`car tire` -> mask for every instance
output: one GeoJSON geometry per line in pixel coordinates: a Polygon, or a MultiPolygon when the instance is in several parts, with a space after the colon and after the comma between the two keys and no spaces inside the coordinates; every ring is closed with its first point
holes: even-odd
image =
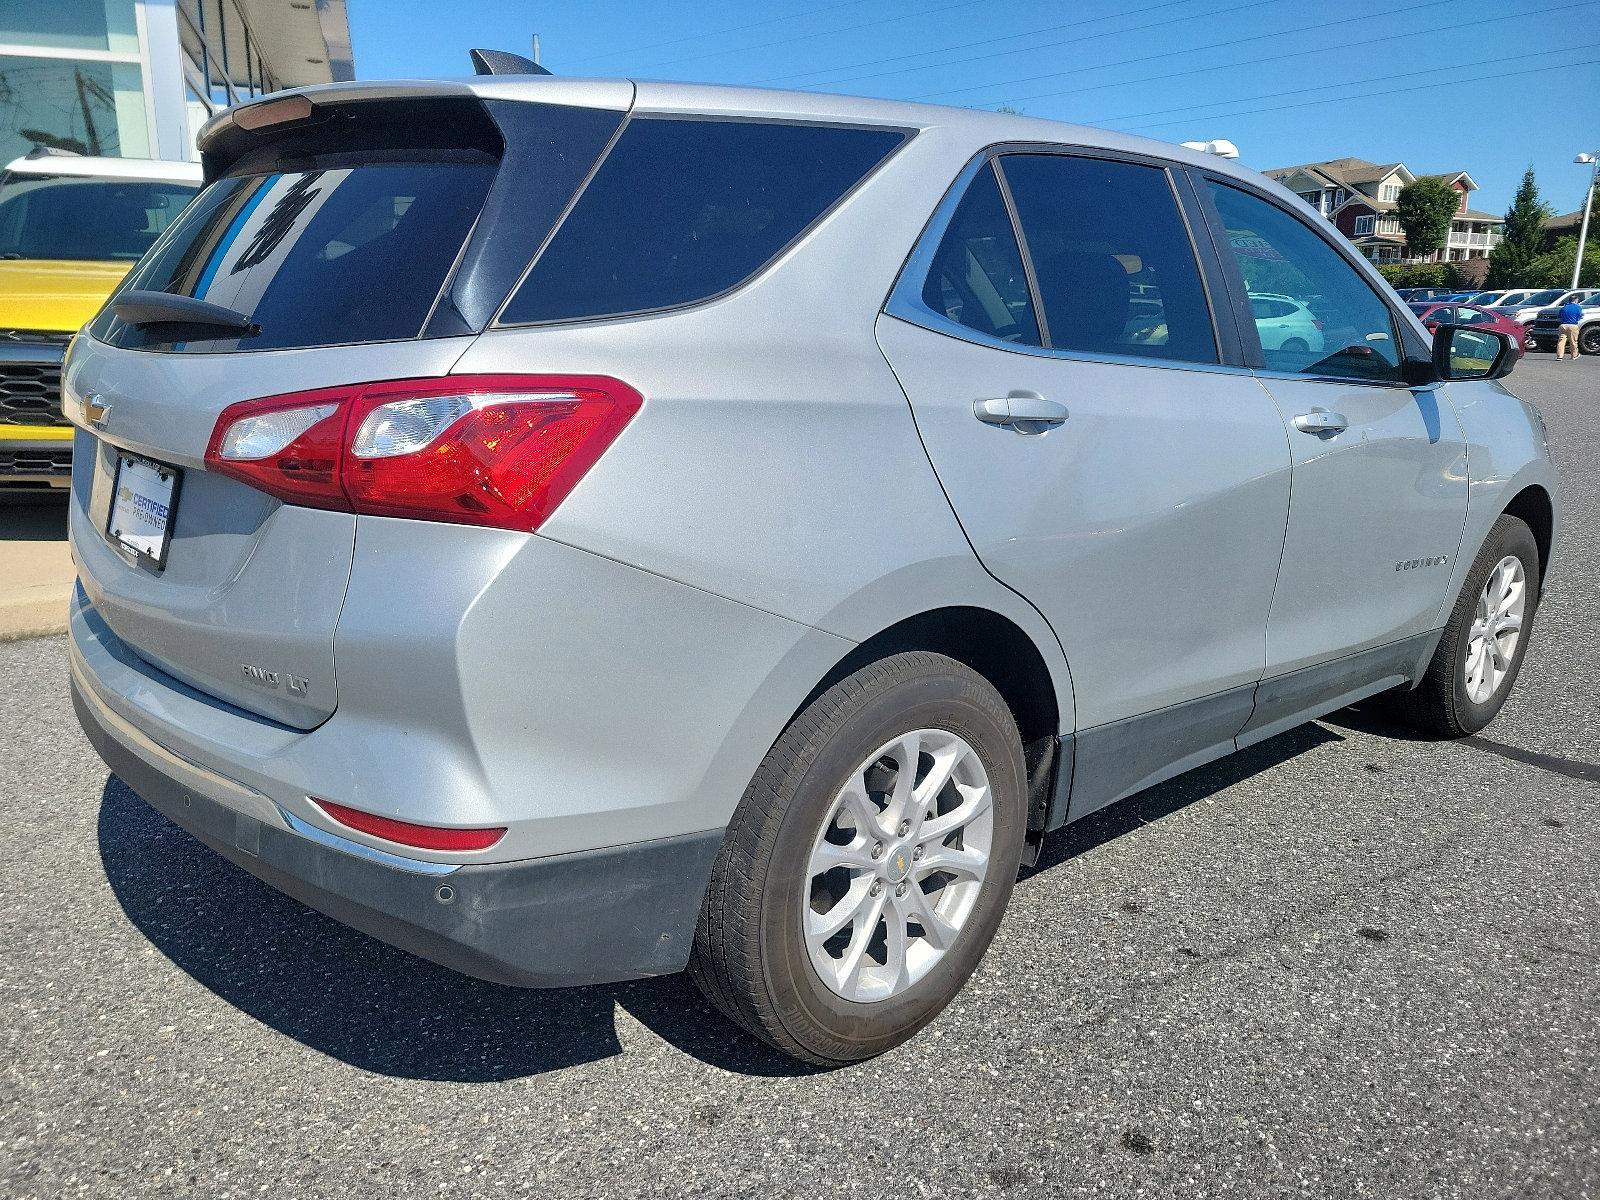
{"type": "Polygon", "coordinates": [[[1584,355],[1600,355],[1600,324],[1581,329],[1579,336],[1579,347],[1584,355]]]}
{"type": "Polygon", "coordinates": [[[1297,338],[1288,338],[1279,347],[1280,351],[1295,353],[1303,353],[1307,352],[1308,348],[1307,344],[1301,339],[1297,338]]]}
{"type": "Polygon", "coordinates": [[[865,666],[827,688],[798,714],[768,752],[737,807],[714,868],[691,951],[690,975],[713,1005],[738,1025],[785,1053],[813,1065],[833,1067],[874,1057],[907,1040],[942,1011],[978,965],[996,931],[1016,880],[1025,837],[1027,786],[1021,740],[1007,703],[984,677],[946,656],[920,651],[894,655],[865,666]],[[913,755],[918,763],[902,808],[898,783],[913,755]],[[827,929],[851,902],[859,915],[824,939],[827,929]],[[814,874],[837,855],[853,855],[851,864],[814,874]],[[975,784],[981,778],[988,788],[987,825],[975,784]],[[950,783],[924,795],[949,761],[950,783]],[[925,805],[916,830],[905,840],[911,813],[925,805]],[[930,865],[949,861],[956,876],[930,865]],[[890,945],[896,920],[904,936],[890,945]],[[864,796],[876,815],[861,815],[864,796]],[[984,858],[981,879],[972,864],[984,858]]]}
{"type": "Polygon", "coordinates": [[[1504,514],[1497,519],[1471,567],[1425,675],[1416,689],[1392,694],[1396,715],[1420,731],[1443,738],[1457,738],[1479,732],[1495,718],[1516,682],[1522,665],[1540,595],[1541,569],[1538,546],[1528,525],[1518,518],[1504,514]],[[1513,645],[1505,648],[1505,635],[1474,637],[1483,628],[1486,607],[1496,598],[1501,570],[1510,571],[1513,562],[1520,581],[1520,600],[1514,605],[1519,623],[1513,645]],[[1483,669],[1483,659],[1473,653],[1480,642],[1489,658],[1486,675],[1474,676],[1475,668],[1483,669]]]}

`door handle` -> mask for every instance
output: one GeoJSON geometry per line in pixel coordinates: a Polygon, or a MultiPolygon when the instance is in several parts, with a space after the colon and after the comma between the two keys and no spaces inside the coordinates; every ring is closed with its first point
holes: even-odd
{"type": "Polygon", "coordinates": [[[1008,427],[1022,433],[1038,433],[1065,421],[1069,414],[1065,406],[1029,392],[1015,392],[1005,397],[978,400],[973,403],[974,415],[984,423],[1008,427]]]}
{"type": "Polygon", "coordinates": [[[1293,419],[1293,424],[1298,430],[1320,436],[1331,436],[1341,432],[1348,428],[1348,420],[1344,415],[1319,408],[1315,408],[1309,412],[1296,415],[1293,419]]]}

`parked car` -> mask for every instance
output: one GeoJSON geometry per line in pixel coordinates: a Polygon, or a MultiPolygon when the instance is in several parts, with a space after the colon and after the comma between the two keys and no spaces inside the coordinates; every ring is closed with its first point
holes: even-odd
{"type": "Polygon", "coordinates": [[[1250,293],[1249,301],[1260,341],[1264,349],[1294,353],[1320,353],[1324,345],[1321,321],[1315,317],[1306,303],[1288,296],[1265,293],[1250,293]]]}
{"type": "Polygon", "coordinates": [[[1494,331],[1424,328],[1334,228],[1255,171],[1168,144],[1005,114],[833,96],[655,82],[517,77],[349,84],[282,93],[219,113],[198,136],[210,182],[72,346],[63,395],[79,434],[69,524],[80,581],[70,609],[70,689],[90,742],[137,795],[248,872],[359,929],[470,974],[519,986],[567,985],[690,970],[717,1009],[784,1052],[823,1066],[861,1060],[908,1039],[949,1003],[987,950],[1022,864],[1061,826],[1179,773],[1371,695],[1432,736],[1468,735],[1495,718],[1521,668],[1558,524],[1558,488],[1537,414],[1500,385],[1515,350],[1494,331]],[[1263,342],[1251,294],[1318,303],[1321,349],[1263,342]],[[1128,320],[1137,293],[1163,327],[1128,320]]]}
{"type": "Polygon", "coordinates": [[[72,428],[61,413],[59,399],[61,361],[69,338],[101,305],[122,277],[200,188],[199,164],[84,157],[52,151],[35,151],[0,170],[0,491],[66,487],[70,478],[72,428]]]}
{"type": "MultiPolygon", "coordinates": [[[[1588,299],[1581,301],[1583,317],[1579,327],[1578,341],[1581,353],[1587,355],[1600,355],[1600,296],[1591,295],[1588,299]]],[[[1557,305],[1540,311],[1529,329],[1530,342],[1540,350],[1552,352],[1557,348],[1561,322],[1560,317],[1561,306],[1557,305]]]]}
{"type": "Polygon", "coordinates": [[[1451,294],[1444,289],[1426,288],[1409,288],[1400,290],[1397,294],[1408,302],[1422,300],[1441,299],[1451,294]]]}
{"type": "Polygon", "coordinates": [[[1503,290],[1477,292],[1463,302],[1478,306],[1489,306],[1494,304],[1511,293],[1503,290]]]}
{"type": "Polygon", "coordinates": [[[1414,303],[1409,306],[1430,332],[1435,332],[1440,325],[1457,325],[1492,329],[1503,334],[1512,341],[1519,358],[1529,346],[1529,334],[1523,326],[1502,315],[1480,306],[1443,304],[1431,302],[1414,303]]]}
{"type": "Polygon", "coordinates": [[[1495,305],[1496,311],[1525,327],[1532,325],[1542,309],[1552,306],[1558,307],[1573,299],[1581,304],[1600,294],[1600,289],[1575,289],[1552,288],[1535,292],[1514,303],[1495,305]]]}
{"type": "Polygon", "coordinates": [[[1505,292],[1493,301],[1474,301],[1489,307],[1507,307],[1519,305],[1535,294],[1538,289],[1524,289],[1505,292]]]}

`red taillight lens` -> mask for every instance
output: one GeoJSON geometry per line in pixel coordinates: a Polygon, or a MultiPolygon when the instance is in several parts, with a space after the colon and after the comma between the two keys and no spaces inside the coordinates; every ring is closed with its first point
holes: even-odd
{"type": "Polygon", "coordinates": [[[478,828],[450,828],[422,825],[377,815],[316,798],[314,802],[336,821],[350,828],[385,840],[415,848],[449,851],[472,851],[486,849],[498,842],[506,832],[506,827],[478,828]]]}
{"type": "Polygon", "coordinates": [[[206,455],[209,466],[289,502],[370,514],[486,525],[529,531],[540,526],[617,437],[643,402],[637,392],[612,378],[592,377],[463,376],[437,379],[395,381],[250,401],[228,407],[220,416],[206,455]]]}
{"type": "Polygon", "coordinates": [[[343,448],[345,389],[335,389],[233,404],[220,415],[205,456],[209,469],[238,478],[287,502],[312,507],[343,509],[349,507],[338,481],[343,448]]]}
{"type": "Polygon", "coordinates": [[[1313,317],[1312,322],[1314,326],[1318,331],[1322,331],[1324,328],[1323,323],[1319,318],[1313,317]]]}

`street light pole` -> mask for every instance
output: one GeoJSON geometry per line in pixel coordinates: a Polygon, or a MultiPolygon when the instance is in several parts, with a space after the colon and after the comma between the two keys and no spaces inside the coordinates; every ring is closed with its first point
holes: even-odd
{"type": "Polygon", "coordinates": [[[1591,165],[1591,178],[1585,197],[1573,273],[1570,286],[1573,290],[1578,288],[1585,248],[1590,214],[1597,181],[1600,177],[1600,151],[1589,153],[1579,153],[1574,160],[1574,164],[1591,165]]]}

